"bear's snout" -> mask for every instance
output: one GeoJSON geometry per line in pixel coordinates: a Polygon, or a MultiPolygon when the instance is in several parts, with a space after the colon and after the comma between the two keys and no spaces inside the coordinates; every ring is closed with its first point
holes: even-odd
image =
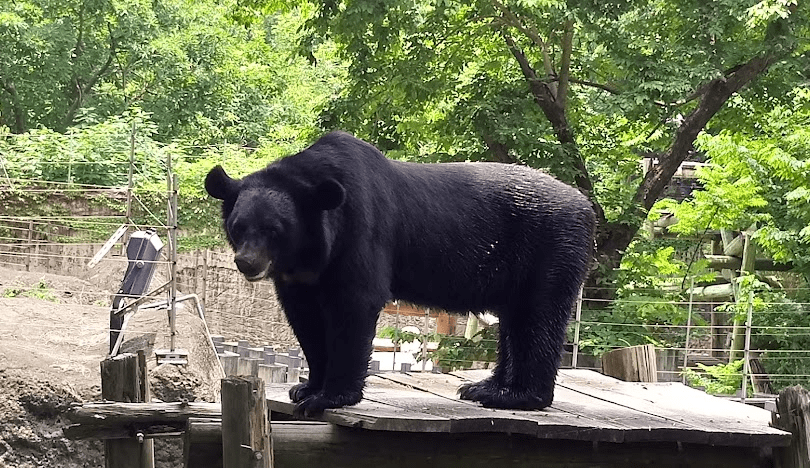
{"type": "Polygon", "coordinates": [[[270,261],[260,259],[253,255],[242,253],[237,253],[235,256],[234,261],[238,269],[245,277],[249,281],[258,281],[265,278],[272,273],[272,264],[270,261]]]}

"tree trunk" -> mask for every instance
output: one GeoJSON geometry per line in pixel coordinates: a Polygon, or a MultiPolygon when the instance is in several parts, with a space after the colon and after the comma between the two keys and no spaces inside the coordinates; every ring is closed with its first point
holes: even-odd
{"type": "MultiPolygon", "coordinates": [[[[565,25],[561,46],[562,52],[559,76],[555,76],[552,65],[545,60],[546,72],[541,78],[510,34],[508,28],[500,28],[500,33],[518,64],[534,100],[552,126],[559,142],[577,173],[573,182],[592,202],[599,223],[596,237],[597,245],[595,259],[599,267],[592,272],[587,284],[587,298],[612,299],[615,295],[615,287],[612,281],[614,270],[618,268],[624,254],[646,217],[648,212],[661,195],[680,165],[693,151],[694,141],[710,120],[734,94],[766,71],[777,58],[775,54],[763,54],[729,70],[723,76],[698,87],[684,102],[700,98],[698,105],[685,118],[676,132],[669,148],[659,156],[659,163],[651,168],[640,182],[623,218],[631,221],[611,222],[607,220],[603,209],[593,195],[593,184],[577,144],[575,134],[568,122],[565,103],[568,83],[573,81],[569,72],[573,30],[573,24],[569,22],[565,25]],[[560,85],[555,88],[551,84],[558,79],[560,85]]],[[[547,43],[533,30],[527,27],[514,12],[496,0],[493,4],[501,11],[506,25],[516,28],[547,54],[547,43]]],[[[500,151],[487,141],[491,150],[497,155],[500,151]]],[[[594,302],[604,304],[609,302],[594,302]]]]}
{"type": "MultiPolygon", "coordinates": [[[[596,260],[600,266],[589,279],[588,286],[594,288],[605,287],[610,284],[612,270],[618,267],[624,254],[644,220],[649,210],[659,198],[682,162],[693,152],[694,141],[710,120],[735,93],[768,70],[769,66],[775,62],[777,57],[772,55],[764,55],[753,58],[744,64],[733,69],[723,77],[713,80],[700,89],[704,90],[699,104],[685,119],[676,132],[672,143],[668,150],[659,157],[659,163],[649,170],[639,185],[630,208],[632,221],[625,224],[605,221],[602,216],[597,238],[597,249],[596,260]]],[[[594,289],[589,291],[589,297],[611,299],[615,293],[613,289],[602,290],[594,289]]]]}
{"type": "Polygon", "coordinates": [[[14,83],[3,78],[0,78],[0,86],[9,96],[14,120],[12,125],[10,125],[13,133],[18,134],[24,133],[27,129],[26,126],[25,111],[22,105],[21,100],[14,83]]]}

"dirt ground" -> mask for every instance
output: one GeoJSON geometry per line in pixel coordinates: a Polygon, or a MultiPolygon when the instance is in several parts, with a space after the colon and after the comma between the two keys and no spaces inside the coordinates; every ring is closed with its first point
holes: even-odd
{"type": "MultiPolygon", "coordinates": [[[[71,441],[61,435],[67,422],[62,414],[75,402],[100,400],[100,364],[108,351],[109,298],[117,283],[110,278],[114,272],[95,278],[84,279],[0,268],[0,468],[59,467],[103,467],[103,444],[98,441],[71,441]]],[[[181,399],[213,401],[217,396],[210,384],[221,376],[207,353],[203,322],[189,312],[178,316],[178,331],[181,347],[189,349],[192,357],[188,367],[171,368],[150,363],[150,379],[153,395],[168,402],[181,399]]],[[[153,347],[163,348],[166,340],[166,311],[151,310],[137,313],[130,324],[129,347],[142,342],[150,352],[153,347]]],[[[182,449],[177,438],[156,442],[156,467],[180,466],[182,449]]]]}

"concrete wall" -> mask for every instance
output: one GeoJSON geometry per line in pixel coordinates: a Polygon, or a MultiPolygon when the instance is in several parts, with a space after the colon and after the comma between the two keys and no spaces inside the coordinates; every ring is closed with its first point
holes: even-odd
{"type": "MultiPolygon", "coordinates": [[[[222,335],[228,340],[246,339],[254,345],[297,346],[297,342],[278,302],[271,282],[249,283],[234,267],[231,251],[215,251],[208,250],[179,254],[177,268],[179,293],[199,295],[205,305],[207,322],[212,334],[222,335]]],[[[104,294],[96,295],[93,301],[97,305],[109,305],[113,294],[117,292],[127,267],[127,260],[120,245],[115,246],[102,262],[91,269],[86,265],[100,248],[102,244],[59,244],[46,241],[28,245],[26,240],[21,245],[1,244],[0,249],[0,266],[31,271],[78,277],[88,281],[93,288],[104,294]]],[[[400,328],[413,325],[423,332],[425,327],[424,308],[401,305],[398,319],[396,306],[390,303],[381,315],[376,327],[394,326],[398,323],[400,328]]],[[[150,288],[163,284],[169,277],[168,263],[162,262],[157,268],[150,288]]],[[[462,315],[457,318],[456,333],[463,333],[467,317],[462,315]]],[[[432,313],[429,319],[429,333],[436,330],[436,314],[432,313]]]]}

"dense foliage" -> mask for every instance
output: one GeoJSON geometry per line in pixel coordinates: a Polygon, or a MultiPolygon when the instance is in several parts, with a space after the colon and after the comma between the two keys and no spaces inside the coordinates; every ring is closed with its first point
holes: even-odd
{"type": "Polygon", "coordinates": [[[743,95],[754,109],[765,109],[785,101],[785,92],[807,81],[808,5],[790,0],[701,2],[683,0],[599,2],[580,1],[416,0],[332,0],[317,3],[316,15],[306,24],[311,32],[303,43],[304,49],[327,38],[335,41],[349,64],[348,86],[324,114],[325,126],[350,128],[387,150],[421,160],[490,160],[521,163],[545,168],[589,194],[600,219],[597,250],[600,269],[591,276],[591,285],[612,281],[612,274],[649,211],[682,161],[694,155],[693,143],[702,130],[714,132],[741,124],[728,121],[743,118],[729,111],[726,103],[743,95]],[[646,155],[658,162],[642,175],[640,159],[646,155]]]}
{"type": "MultiPolygon", "coordinates": [[[[69,216],[68,204],[51,203],[81,199],[107,213],[123,214],[131,159],[135,199],[132,217],[140,226],[160,225],[166,218],[168,160],[180,183],[181,248],[222,245],[217,205],[207,198],[200,183],[213,164],[223,164],[232,175],[242,175],[303,147],[324,131],[336,128],[352,131],[397,158],[419,161],[497,161],[543,168],[588,194],[600,219],[596,267],[585,290],[582,349],[595,354],[617,346],[648,343],[672,347],[683,345],[688,282],[709,283],[716,278],[699,259],[706,246],[700,240],[707,230],[757,228],[755,240],[760,253],[792,266],[794,275],[779,278],[797,289],[784,293],[756,284],[756,347],[769,350],[763,358],[769,372],[810,374],[797,351],[810,345],[788,327],[808,327],[805,294],[810,274],[810,6],[801,0],[644,1],[534,0],[330,0],[322,2],[270,0],[118,0],[0,0],[0,179],[1,216],[69,216]],[[685,201],[662,199],[669,181],[684,159],[708,162],[698,173],[700,185],[685,201]],[[656,220],[665,211],[680,221],[668,229],[693,240],[652,239],[641,227],[656,220]]],[[[492,358],[490,342],[446,338],[436,357],[446,363],[492,358]]],[[[109,235],[116,223],[63,219],[62,224],[82,234],[73,240],[100,240],[109,235]]]]}

